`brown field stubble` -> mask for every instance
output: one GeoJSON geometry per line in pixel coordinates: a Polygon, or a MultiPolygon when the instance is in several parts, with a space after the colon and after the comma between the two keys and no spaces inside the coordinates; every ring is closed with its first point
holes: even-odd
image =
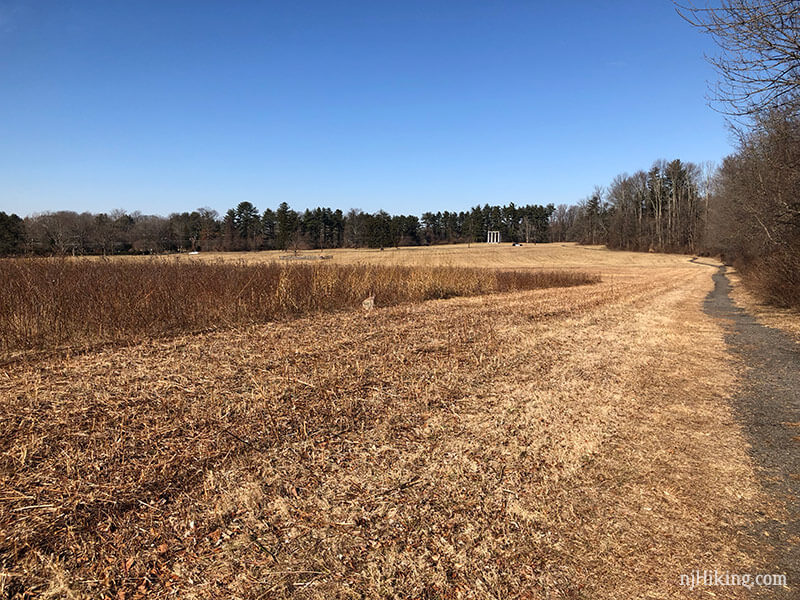
{"type": "MultiPolygon", "coordinates": [[[[739,531],[750,524],[756,510],[767,511],[739,430],[724,399],[733,387],[735,367],[726,356],[722,328],[702,313],[701,302],[711,288],[710,269],[673,256],[650,267],[615,268],[599,285],[443,300],[378,309],[318,315],[230,331],[149,341],[138,345],[8,366],[0,383],[0,489],[0,585],[5,593],[47,597],[316,598],[690,598],[698,594],[678,585],[680,574],[703,568],[766,573],[765,558],[749,550],[739,531]]],[[[746,596],[748,591],[722,587],[716,597],[746,596]]]]}
{"type": "Polygon", "coordinates": [[[333,311],[357,307],[368,295],[375,295],[377,307],[449,297],[595,283],[598,277],[571,271],[494,270],[437,266],[411,268],[397,265],[335,264],[297,264],[189,261],[155,259],[135,260],[0,259],[0,357],[61,346],[87,346],[104,342],[136,340],[214,328],[229,328],[316,312],[333,311]]]}

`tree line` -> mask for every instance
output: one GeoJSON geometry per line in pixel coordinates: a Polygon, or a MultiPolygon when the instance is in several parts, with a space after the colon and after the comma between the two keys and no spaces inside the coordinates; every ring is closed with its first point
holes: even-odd
{"type": "Polygon", "coordinates": [[[556,241],[577,241],[584,244],[603,244],[610,248],[638,251],[679,252],[695,253],[704,250],[705,232],[710,200],[713,171],[710,163],[703,166],[675,159],[670,161],[657,160],[648,171],[640,170],[632,174],[623,173],[615,177],[605,188],[599,186],[586,198],[573,206],[559,206],[555,211],[551,224],[552,238],[556,241]]]}
{"type": "Polygon", "coordinates": [[[469,211],[426,212],[421,215],[392,215],[382,210],[371,214],[354,208],[345,213],[341,210],[320,207],[299,212],[282,203],[275,209],[268,208],[262,212],[251,203],[244,201],[220,216],[215,210],[204,208],[163,217],[119,210],[98,214],[67,211],[47,212],[23,218],[0,212],[0,255],[41,254],[71,255],[136,253],[141,254],[187,251],[246,251],[275,249],[286,250],[369,247],[375,248],[485,241],[488,230],[499,230],[504,241],[539,242],[548,241],[550,216],[555,210],[553,206],[529,205],[518,207],[513,204],[476,206],[469,211]]]}
{"type": "Polygon", "coordinates": [[[736,266],[754,290],[769,302],[784,306],[800,306],[800,117],[781,108],[759,114],[753,127],[742,133],[738,151],[724,160],[715,181],[715,191],[711,203],[707,243],[710,250],[721,255],[736,266]]]}

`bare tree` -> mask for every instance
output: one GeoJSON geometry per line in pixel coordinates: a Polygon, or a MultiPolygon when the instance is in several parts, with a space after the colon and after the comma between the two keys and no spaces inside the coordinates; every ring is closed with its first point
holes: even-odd
{"type": "Polygon", "coordinates": [[[769,108],[786,108],[797,109],[800,103],[800,2],[796,0],[722,0],[720,6],[712,8],[678,5],[678,13],[688,22],[710,34],[722,51],[721,56],[707,57],[723,79],[717,83],[711,99],[722,107],[722,112],[734,116],[748,116],[769,108]]]}

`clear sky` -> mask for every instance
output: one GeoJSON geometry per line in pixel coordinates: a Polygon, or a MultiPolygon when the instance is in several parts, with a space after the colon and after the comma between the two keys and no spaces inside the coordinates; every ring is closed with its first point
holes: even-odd
{"type": "Polygon", "coordinates": [[[316,205],[417,214],[430,210],[464,210],[478,203],[574,203],[619,173],[648,167],[657,158],[718,162],[733,149],[723,118],[706,105],[707,82],[717,78],[702,54],[715,52],[711,41],[676,15],[673,4],[663,0],[543,2],[531,0],[195,1],[44,1],[0,0],[0,210],[22,214],[60,210],[103,212],[116,208],[165,215],[206,206],[222,212],[246,199],[262,210],[285,201],[298,210],[316,205]]]}

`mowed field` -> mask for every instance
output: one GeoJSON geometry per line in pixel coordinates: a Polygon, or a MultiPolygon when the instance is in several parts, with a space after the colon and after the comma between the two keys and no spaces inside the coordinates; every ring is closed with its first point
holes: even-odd
{"type": "MultiPolygon", "coordinates": [[[[676,266],[676,255],[623,252],[610,252],[603,246],[584,246],[569,242],[549,244],[528,244],[513,248],[509,243],[500,244],[444,245],[440,246],[373,249],[301,250],[295,254],[292,250],[237,253],[205,253],[178,255],[183,260],[212,260],[258,262],[279,260],[318,259],[324,256],[333,262],[346,264],[361,263],[408,266],[446,266],[504,268],[578,268],[582,269],[645,266],[676,266]]],[[[679,256],[677,262],[687,257],[679,256]]]]}
{"type": "MultiPolygon", "coordinates": [[[[601,276],[598,283],[383,306],[316,314],[249,326],[9,361],[0,374],[0,598],[689,598],[699,593],[680,585],[680,575],[702,568],[744,573],[769,572],[770,557],[750,535],[756,514],[765,520],[777,510],[760,489],[741,432],[727,403],[742,368],[726,351],[723,325],[702,313],[703,299],[713,287],[714,260],[683,256],[612,252],[601,248],[551,244],[515,248],[508,245],[325,252],[329,263],[580,270],[601,276]]],[[[285,252],[247,255],[183,255],[180,260],[272,260],[285,252]]],[[[716,597],[749,597],[746,588],[714,588],[716,597]]]]}

